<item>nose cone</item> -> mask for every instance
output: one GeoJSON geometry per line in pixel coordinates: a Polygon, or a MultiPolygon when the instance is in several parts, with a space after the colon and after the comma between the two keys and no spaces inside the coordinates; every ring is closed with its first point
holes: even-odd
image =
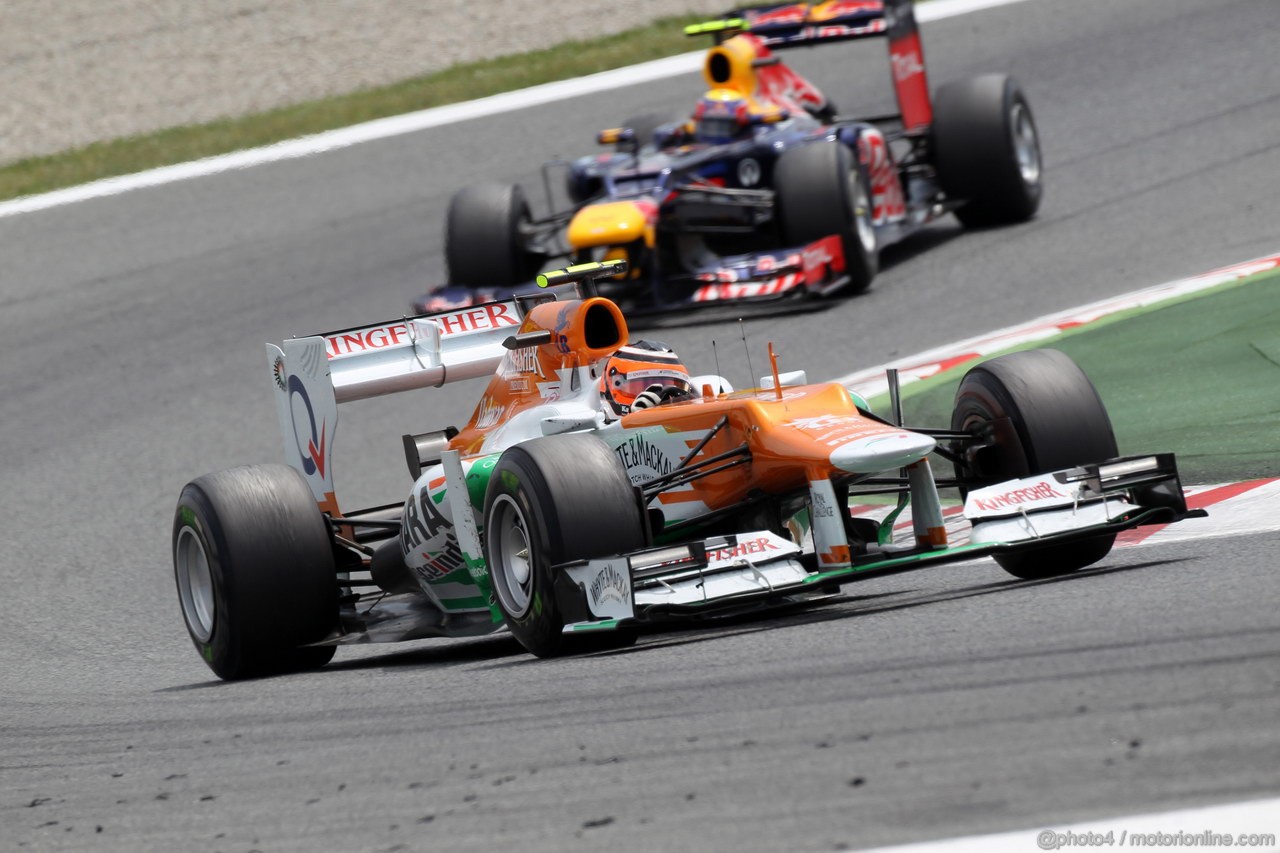
{"type": "Polygon", "coordinates": [[[854,439],[835,448],[830,455],[830,462],[835,468],[852,473],[873,473],[907,466],[927,456],[936,447],[936,440],[928,436],[907,431],[881,433],[854,439]]]}
{"type": "Polygon", "coordinates": [[[583,207],[572,219],[567,230],[567,240],[573,248],[586,248],[598,246],[623,245],[638,240],[645,235],[645,230],[649,220],[644,205],[634,201],[601,202],[583,207]]]}

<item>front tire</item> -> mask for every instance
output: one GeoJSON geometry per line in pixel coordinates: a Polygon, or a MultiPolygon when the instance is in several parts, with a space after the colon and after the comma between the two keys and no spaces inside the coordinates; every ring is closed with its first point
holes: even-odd
{"type": "Polygon", "coordinates": [[[181,490],[172,535],[175,577],[185,624],[199,654],[218,677],[231,680],[321,667],[334,657],[334,646],[304,647],[329,635],[338,625],[338,585],[329,529],[305,481],[294,469],[283,465],[262,465],[231,469],[199,477],[181,490]]]}
{"type": "Polygon", "coordinates": [[[934,102],[933,139],[939,180],[947,196],[965,203],[954,212],[965,227],[977,227],[1030,221],[1038,209],[1042,195],[1042,164],[1037,129],[1029,106],[1017,83],[1006,74],[986,74],[940,86],[934,102]]]}
{"type": "MultiPolygon", "coordinates": [[[[519,444],[502,453],[491,475],[485,501],[485,555],[494,596],[512,634],[529,651],[539,657],[553,657],[567,650],[564,617],[559,611],[553,589],[553,566],[566,562],[629,552],[645,546],[647,522],[626,472],[608,446],[595,436],[573,434],[544,437],[519,444]]],[[[610,634],[591,634],[584,644],[594,649],[634,642],[634,634],[624,630],[610,634]]]]}
{"type": "Polygon", "coordinates": [[[872,220],[872,205],[865,177],[852,152],[841,143],[812,142],[785,151],[775,165],[774,183],[778,216],[784,241],[790,246],[800,246],[834,234],[840,235],[845,254],[846,272],[850,279],[849,292],[858,293],[865,291],[878,271],[877,241],[872,220]]]}
{"type": "MultiPolygon", "coordinates": [[[[967,371],[956,393],[951,423],[951,429],[979,434],[986,440],[976,448],[960,449],[955,473],[959,479],[977,482],[996,482],[1111,459],[1119,454],[1109,416],[1092,382],[1068,356],[1058,350],[1040,349],[1018,352],[992,359],[967,371]]],[[[1108,535],[1066,545],[994,556],[997,563],[1012,575],[1025,579],[1039,579],[1068,573],[1103,559],[1110,551],[1116,536],[1108,535]]]]}
{"type": "Polygon", "coordinates": [[[445,251],[449,283],[473,287],[511,287],[530,282],[536,275],[544,260],[543,256],[526,249],[525,232],[532,219],[528,203],[519,185],[482,184],[461,190],[451,198],[446,220],[445,251]]]}

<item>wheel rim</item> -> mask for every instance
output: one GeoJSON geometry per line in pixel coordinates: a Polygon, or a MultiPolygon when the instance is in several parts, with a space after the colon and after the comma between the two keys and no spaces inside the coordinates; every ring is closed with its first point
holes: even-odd
{"type": "Polygon", "coordinates": [[[182,527],[175,548],[175,572],[183,615],[189,629],[196,640],[202,643],[208,642],[212,636],[216,614],[214,587],[208,556],[202,541],[191,527],[182,527]]]}
{"type": "Polygon", "coordinates": [[[1028,185],[1034,185],[1039,182],[1041,169],[1038,142],[1035,128],[1029,112],[1022,103],[1016,103],[1013,108],[1012,118],[1013,140],[1019,169],[1023,182],[1028,185]]]}
{"type": "Polygon", "coordinates": [[[875,250],[876,240],[871,214],[871,200],[864,183],[860,178],[858,171],[854,169],[849,172],[849,197],[856,235],[865,252],[869,254],[875,250]]]}
{"type": "Polygon", "coordinates": [[[533,595],[534,575],[529,531],[525,515],[517,503],[509,495],[501,495],[495,500],[490,517],[491,521],[489,567],[495,592],[505,612],[512,618],[521,618],[529,611],[533,595]]]}

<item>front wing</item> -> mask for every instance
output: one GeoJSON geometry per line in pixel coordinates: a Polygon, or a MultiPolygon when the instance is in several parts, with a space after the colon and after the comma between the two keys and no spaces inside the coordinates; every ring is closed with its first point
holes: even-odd
{"type": "Polygon", "coordinates": [[[1150,524],[1166,524],[1207,513],[1187,509],[1171,453],[1148,457],[1133,457],[994,485],[970,493],[966,509],[975,530],[969,543],[932,549],[873,545],[848,568],[821,571],[813,558],[793,542],[769,531],[748,532],[563,565],[557,571],[556,598],[567,623],[566,632],[606,630],[644,622],[722,615],[767,605],[801,602],[829,595],[844,583],[981,557],[1052,549],[1150,524]],[[1143,474],[1131,472],[1144,465],[1143,474]]]}
{"type": "MultiPolygon", "coordinates": [[[[828,296],[848,285],[843,245],[837,236],[833,235],[796,248],[761,251],[712,259],[693,272],[665,277],[651,283],[638,281],[609,296],[619,303],[630,317],[665,313],[677,310],[754,302],[770,303],[785,299],[828,296]]],[[[415,300],[413,309],[418,313],[448,311],[486,303],[508,301],[514,296],[535,292],[537,287],[531,284],[509,287],[472,288],[455,285],[437,287],[415,300]]]]}

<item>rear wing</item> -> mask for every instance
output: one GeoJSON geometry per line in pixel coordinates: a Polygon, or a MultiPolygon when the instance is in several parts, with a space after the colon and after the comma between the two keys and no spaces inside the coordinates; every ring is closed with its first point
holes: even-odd
{"type": "Polygon", "coordinates": [[[266,344],[286,462],[303,474],[322,511],[340,517],[331,462],[338,417],[338,404],[469,379],[491,377],[509,350],[523,346],[519,332],[526,315],[537,303],[596,295],[595,282],[627,271],[623,260],[579,265],[537,276],[539,291],[453,310],[420,314],[382,323],[287,340],[280,346],[266,344]]]}
{"type": "Polygon", "coordinates": [[[525,308],[516,299],[443,312],[407,317],[394,321],[287,340],[280,346],[266,344],[286,461],[304,475],[322,510],[340,516],[333,483],[332,454],[338,418],[338,404],[419,388],[438,387],[446,383],[489,376],[496,370],[506,350],[502,342],[519,331],[525,308]]]}
{"type": "Polygon", "coordinates": [[[922,46],[911,0],[822,0],[824,1],[757,5],[731,10],[720,19],[685,27],[686,36],[712,35],[718,43],[739,33],[749,33],[767,47],[774,50],[875,37],[888,37],[891,75],[904,127],[906,131],[926,131],[932,125],[932,111],[922,46]]]}
{"type": "Polygon", "coordinates": [[[884,35],[887,29],[885,3],[880,0],[844,0],[844,2],[794,3],[759,5],[730,10],[718,20],[687,26],[684,33],[690,36],[710,34],[719,42],[738,33],[750,32],[773,50],[884,35]]]}

